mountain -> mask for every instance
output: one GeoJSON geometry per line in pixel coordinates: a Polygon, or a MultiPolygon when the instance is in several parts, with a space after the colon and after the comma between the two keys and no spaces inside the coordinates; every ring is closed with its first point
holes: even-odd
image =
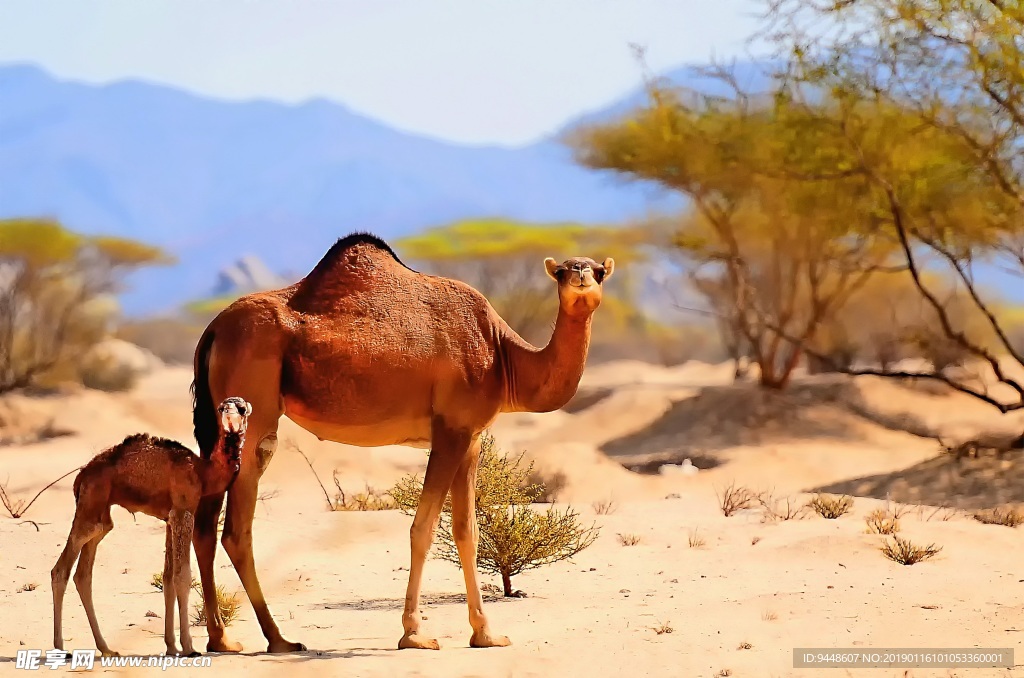
{"type": "Polygon", "coordinates": [[[123,301],[129,313],[159,312],[208,293],[216,272],[251,254],[274,270],[308,271],[333,240],[353,230],[369,230],[389,239],[458,218],[496,216],[532,221],[614,222],[644,213],[658,201],[658,191],[575,166],[566,147],[551,139],[521,148],[463,146],[400,132],[324,99],[293,105],[262,100],[232,102],[210,99],[165,86],[129,81],[97,86],[60,80],[31,65],[0,66],[0,216],[43,215],[56,217],[75,230],[127,235],[164,246],[180,260],[174,268],[139,272],[123,301]]]}

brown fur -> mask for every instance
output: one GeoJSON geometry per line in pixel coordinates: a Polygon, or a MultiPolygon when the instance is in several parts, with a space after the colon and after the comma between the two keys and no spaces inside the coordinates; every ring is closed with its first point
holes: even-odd
{"type": "MultiPolygon", "coordinates": [[[[454,534],[465,574],[473,647],[507,645],[509,639],[491,634],[484,615],[475,566],[478,534],[475,522],[474,493],[480,434],[503,411],[552,411],[562,406],[575,394],[587,356],[592,315],[601,302],[601,283],[612,274],[614,262],[575,258],[560,264],[549,258],[544,264],[558,291],[560,307],[551,341],[542,349],[531,346],[508,326],[479,292],[462,282],[418,273],[403,265],[382,240],[366,234],[354,234],[339,241],[304,279],[285,289],[249,295],[236,301],[210,323],[196,350],[194,384],[196,437],[204,454],[212,438],[212,402],[230,392],[240,394],[256,406],[239,478],[229,493],[223,544],[250,598],[271,652],[295,651],[305,647],[283,638],[265,602],[256,573],[252,551],[252,524],[259,480],[276,448],[278,421],[282,413],[320,438],[359,446],[408,445],[432,449],[419,507],[411,529],[411,563],[400,647],[438,648],[437,641],[420,635],[419,595],[422,570],[445,497],[451,490],[454,534]]],[[[241,646],[226,639],[214,600],[215,519],[224,497],[204,499],[197,517],[195,545],[205,593],[210,651],[239,651],[241,646]]]]}
{"type": "Polygon", "coordinates": [[[100,632],[92,601],[92,571],[98,544],[113,527],[110,506],[119,505],[131,512],[141,512],[167,522],[163,585],[165,600],[165,641],[168,654],[178,654],[174,639],[174,605],[179,607],[181,644],[184,654],[195,654],[188,628],[187,603],[191,580],[189,547],[191,542],[195,515],[203,495],[224,493],[237,475],[246,422],[251,406],[236,397],[221,404],[222,428],[218,442],[208,459],[202,459],[178,442],[137,433],[99,454],[83,467],[74,480],[75,515],[66,546],[51,572],[54,608],[54,648],[63,649],[62,622],[63,597],[71,569],[77,559],[75,579],[98,649],[105,655],[114,655],[100,632]]]}

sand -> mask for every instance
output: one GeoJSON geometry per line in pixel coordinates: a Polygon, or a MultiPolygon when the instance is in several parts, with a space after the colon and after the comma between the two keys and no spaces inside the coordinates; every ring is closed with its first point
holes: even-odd
{"type": "MultiPolygon", "coordinates": [[[[944,498],[929,495],[900,519],[902,537],[943,548],[935,558],[908,568],[885,559],[878,549],[883,537],[866,533],[864,518],[900,488],[901,473],[930,482],[922,467],[946,478],[953,467],[924,432],[979,430],[1015,423],[963,397],[877,380],[804,379],[784,398],[766,400],[748,385],[732,386],[730,367],[692,363],[671,369],[629,361],[588,368],[577,400],[562,412],[502,416],[493,431],[504,449],[526,452],[544,475],[565,477],[558,504],[570,503],[602,531],[594,545],[571,560],[524,573],[513,580],[529,597],[506,600],[489,593],[485,607],[494,630],[511,636],[511,648],[471,650],[462,575],[451,563],[429,559],[424,578],[424,631],[440,639],[442,651],[396,651],[409,557],[409,518],[397,511],[332,512],[298,448],[304,452],[333,496],[333,470],[346,490],[389,486],[407,472],[423,472],[424,452],[400,447],[363,449],[321,442],[285,420],[282,445],[264,479],[254,529],[256,566],[270,606],[286,637],[304,642],[311,651],[287,655],[265,655],[266,643],[223,549],[217,553],[217,580],[244,603],[229,633],[247,648],[243,655],[213,655],[213,664],[226,675],[292,675],[553,676],[840,676],[1024,675],[1022,669],[862,669],[793,669],[793,647],[1016,647],[1024,632],[1024,591],[1019,564],[1023,531],[978,523],[969,514],[935,507],[987,505],[983,484],[944,498]],[[766,522],[757,508],[723,517],[716,494],[731,482],[802,504],[817,487],[865,488],[848,514],[834,521],[812,514],[802,519],[766,522]],[[657,468],[686,458],[705,468],[692,475],[657,468]],[[613,501],[613,513],[599,516],[594,506],[613,501]],[[637,535],[639,543],[624,547],[618,535],[637,535]]],[[[191,443],[187,369],[165,368],[148,377],[133,393],[118,396],[82,391],[40,399],[7,398],[7,406],[44,420],[53,412],[72,434],[43,442],[0,446],[0,479],[15,498],[28,499],[45,484],[129,433],[143,430],[191,443]]],[[[0,517],[0,675],[15,674],[13,658],[19,648],[47,649],[51,644],[52,614],[48,573],[64,544],[73,514],[72,475],[41,496],[22,520],[0,517]]],[[[163,559],[163,523],[114,508],[115,529],[100,546],[95,573],[96,608],[108,642],[123,654],[155,654],[163,651],[162,630],[162,595],[149,584],[163,559]]],[[[64,602],[66,648],[91,648],[93,639],[73,585],[64,602]]],[[[1016,470],[1014,458],[986,462],[986,479],[1016,470]]],[[[206,627],[192,627],[196,647],[205,648],[206,627]]]]}

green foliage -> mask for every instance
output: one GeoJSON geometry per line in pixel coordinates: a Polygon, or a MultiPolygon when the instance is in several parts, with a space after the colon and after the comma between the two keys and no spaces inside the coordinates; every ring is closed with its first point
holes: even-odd
{"type": "MultiPolygon", "coordinates": [[[[560,511],[551,504],[543,513],[530,506],[544,491],[543,487],[530,482],[533,464],[521,466],[522,456],[513,458],[497,449],[493,437],[486,433],[481,438],[481,448],[476,489],[476,517],[479,529],[478,569],[502,576],[504,595],[513,596],[511,578],[524,571],[570,558],[592,544],[599,534],[598,527],[581,527],[578,514],[570,507],[560,511]]],[[[450,497],[446,497],[435,540],[435,556],[461,566],[452,530],[450,497]]],[[[390,493],[401,511],[411,515],[416,513],[423,484],[417,476],[410,474],[399,481],[390,493]]]]}
{"type": "Polygon", "coordinates": [[[158,249],[129,239],[106,236],[87,236],[70,231],[56,221],[44,219],[0,219],[0,393],[14,389],[73,376],[75,359],[106,334],[117,307],[114,297],[127,274],[143,266],[168,264],[171,260],[158,249]]]}
{"type": "Polygon", "coordinates": [[[627,326],[639,314],[630,297],[629,264],[643,259],[646,234],[638,229],[569,223],[536,224],[497,219],[463,220],[395,241],[396,248],[410,264],[432,273],[460,280],[472,286],[485,296],[501,317],[515,330],[530,341],[540,343],[546,340],[557,309],[557,300],[552,283],[543,269],[543,260],[550,256],[560,260],[575,256],[589,256],[598,261],[613,256],[617,265],[615,283],[606,289],[602,310],[595,322],[595,339],[608,331],[627,326]]]}

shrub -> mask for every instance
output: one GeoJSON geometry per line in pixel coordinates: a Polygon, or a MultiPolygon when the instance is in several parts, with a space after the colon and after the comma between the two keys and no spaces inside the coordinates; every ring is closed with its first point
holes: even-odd
{"type": "Polygon", "coordinates": [[[706,540],[698,535],[697,530],[693,530],[688,537],[688,544],[690,548],[703,548],[706,544],[706,540]]]}
{"type": "MultiPolygon", "coordinates": [[[[159,591],[163,591],[163,572],[158,572],[153,574],[150,584],[159,591]]],[[[202,592],[201,583],[193,576],[190,584],[191,589],[201,596],[202,592]]]]}
{"type": "Polygon", "coordinates": [[[844,495],[841,497],[835,497],[830,495],[818,494],[813,499],[808,502],[807,506],[826,519],[836,519],[847,513],[852,509],[853,501],[851,497],[844,495]]]}
{"type": "Polygon", "coordinates": [[[333,481],[337,491],[331,505],[333,511],[375,511],[396,509],[396,503],[388,493],[375,489],[366,483],[364,492],[355,493],[350,496],[342,489],[339,479],[337,469],[333,474],[333,481]]]}
{"type": "Polygon", "coordinates": [[[597,515],[609,515],[615,512],[617,508],[614,501],[609,499],[592,502],[592,508],[597,515]]]}
{"type": "Polygon", "coordinates": [[[884,542],[881,550],[885,557],[903,565],[912,565],[931,558],[941,551],[941,547],[937,547],[933,544],[923,547],[916,546],[909,541],[893,535],[890,540],[884,542]]]}
{"type": "Polygon", "coordinates": [[[899,531],[899,520],[895,515],[887,511],[881,509],[877,509],[868,515],[865,521],[867,525],[867,529],[869,533],[885,535],[891,535],[899,531]]]}
{"type": "Polygon", "coordinates": [[[1001,525],[1009,527],[1016,527],[1024,523],[1024,513],[1015,507],[996,507],[998,508],[979,510],[972,515],[976,520],[985,524],[1001,525]]]}
{"type": "Polygon", "coordinates": [[[618,536],[619,543],[623,546],[634,546],[638,544],[642,541],[641,536],[629,533],[625,534],[620,533],[616,536],[618,536]]]}
{"type": "Polygon", "coordinates": [[[733,515],[739,511],[751,508],[758,499],[758,495],[747,488],[741,487],[736,487],[734,483],[731,483],[720,492],[716,489],[716,496],[718,496],[719,506],[724,516],[729,517],[733,515]]]}
{"type": "MultiPolygon", "coordinates": [[[[229,626],[237,617],[241,606],[236,593],[228,594],[221,585],[216,585],[216,599],[220,616],[225,626],[229,626]]],[[[193,604],[191,620],[193,626],[201,626],[207,624],[204,602],[202,598],[202,589],[200,585],[197,591],[200,595],[200,599],[193,604]]]]}
{"type": "Polygon", "coordinates": [[[757,498],[762,508],[762,517],[763,521],[768,522],[785,521],[803,518],[808,508],[806,504],[798,504],[789,496],[779,499],[775,499],[769,492],[761,495],[757,498]]]}
{"type": "MultiPolygon", "coordinates": [[[[591,545],[597,538],[599,530],[596,526],[582,527],[578,515],[570,506],[561,511],[550,505],[544,512],[534,510],[531,506],[543,492],[542,486],[528,484],[533,465],[521,466],[522,455],[513,458],[497,449],[493,436],[485,432],[481,437],[481,447],[476,490],[476,515],[479,531],[477,565],[480,570],[501,575],[504,596],[514,596],[511,578],[524,571],[570,558],[591,545]]],[[[436,557],[461,566],[452,531],[451,507],[450,498],[446,498],[437,530],[434,546],[436,557]]],[[[390,492],[397,506],[408,515],[416,513],[423,482],[415,475],[410,474],[400,480],[390,492]]]]}
{"type": "Polygon", "coordinates": [[[120,359],[112,353],[89,353],[79,367],[79,376],[82,384],[88,388],[109,392],[120,392],[132,390],[138,382],[139,372],[133,365],[120,359]]]}

